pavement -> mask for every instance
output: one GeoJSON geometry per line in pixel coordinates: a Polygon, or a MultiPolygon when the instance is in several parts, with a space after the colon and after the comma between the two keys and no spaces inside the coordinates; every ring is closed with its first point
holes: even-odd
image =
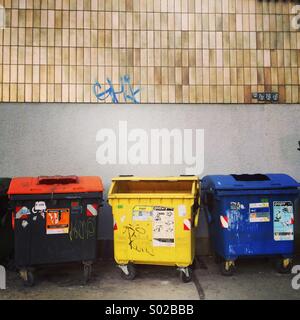
{"type": "MultiPolygon", "coordinates": [[[[279,274],[274,267],[274,262],[270,259],[241,259],[236,262],[236,272],[233,276],[229,277],[222,276],[219,271],[219,265],[217,265],[212,257],[201,257],[200,262],[204,261],[203,266],[195,271],[196,277],[200,283],[206,299],[223,300],[276,300],[300,300],[300,290],[293,289],[291,283],[295,274],[279,274]]],[[[296,257],[294,261],[294,265],[300,265],[300,257],[296,257]]],[[[300,287],[300,278],[298,281],[300,287]]]]}
{"type": "MultiPolygon", "coordinates": [[[[253,259],[241,260],[237,262],[237,271],[235,275],[230,277],[225,277],[220,274],[218,266],[212,257],[202,256],[197,258],[193,281],[189,283],[182,283],[178,273],[174,267],[166,267],[141,265],[137,266],[137,277],[133,280],[125,280],[120,278],[120,271],[112,260],[98,261],[94,266],[91,280],[88,285],[83,285],[83,270],[80,264],[47,267],[36,270],[35,275],[36,283],[34,287],[24,287],[22,281],[16,272],[7,271],[7,290],[0,290],[0,300],[25,299],[76,299],[139,300],[147,299],[170,300],[174,299],[181,300],[226,299],[234,300],[239,299],[300,299],[300,290],[292,289],[291,280],[295,275],[290,274],[286,275],[278,274],[274,268],[272,261],[268,259],[253,259]]],[[[300,256],[294,262],[300,265],[300,256]]]]}

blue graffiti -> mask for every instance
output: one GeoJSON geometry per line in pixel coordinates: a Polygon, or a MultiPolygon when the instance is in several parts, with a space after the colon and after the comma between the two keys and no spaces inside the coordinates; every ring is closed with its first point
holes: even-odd
{"type": "Polygon", "coordinates": [[[102,101],[108,99],[106,98],[111,97],[113,103],[119,103],[118,96],[118,95],[123,94],[124,102],[140,103],[137,98],[136,96],[140,92],[140,88],[138,88],[134,90],[130,82],[130,76],[126,75],[120,78],[120,90],[116,91],[110,79],[108,78],[106,79],[107,83],[109,86],[109,88],[105,90],[102,90],[103,88],[99,82],[97,81],[94,83],[93,88],[94,93],[97,99],[102,101]]]}

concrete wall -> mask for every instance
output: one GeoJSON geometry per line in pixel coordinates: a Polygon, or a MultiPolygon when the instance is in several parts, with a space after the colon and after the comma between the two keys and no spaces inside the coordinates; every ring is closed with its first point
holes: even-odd
{"type": "MultiPolygon", "coordinates": [[[[230,173],[284,172],[290,174],[300,181],[300,153],[297,149],[297,143],[300,138],[300,105],[118,105],[74,104],[0,104],[0,176],[24,176],[61,174],[98,175],[102,177],[107,191],[112,177],[121,174],[148,175],[176,175],[184,173],[185,165],[99,165],[96,161],[96,151],[99,145],[96,139],[96,132],[102,128],[111,128],[117,131],[119,120],[128,120],[128,129],[140,128],[148,131],[154,128],[205,129],[205,167],[200,176],[207,174],[230,173]]],[[[110,208],[105,205],[99,230],[101,239],[111,239],[112,235],[111,227],[112,223],[110,208]]],[[[202,216],[198,237],[207,237],[206,225],[202,216]]],[[[299,235],[299,213],[296,217],[296,228],[299,235]]]]}

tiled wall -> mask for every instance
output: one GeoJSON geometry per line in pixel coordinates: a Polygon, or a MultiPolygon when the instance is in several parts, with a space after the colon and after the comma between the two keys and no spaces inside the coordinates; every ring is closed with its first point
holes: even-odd
{"type": "Polygon", "coordinates": [[[49,0],[1,0],[0,4],[5,8],[6,27],[0,30],[0,102],[128,102],[157,103],[246,103],[256,102],[252,97],[253,92],[279,92],[279,102],[300,103],[299,85],[300,81],[300,31],[291,28],[291,19],[296,15],[291,11],[296,2],[282,1],[233,0],[49,0]]]}

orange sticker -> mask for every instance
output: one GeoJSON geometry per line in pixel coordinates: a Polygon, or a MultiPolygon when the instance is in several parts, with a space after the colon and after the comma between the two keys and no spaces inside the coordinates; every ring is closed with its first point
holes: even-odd
{"type": "Polygon", "coordinates": [[[46,234],[68,234],[69,232],[70,217],[70,213],[69,209],[48,209],[46,212],[46,234]]]}

